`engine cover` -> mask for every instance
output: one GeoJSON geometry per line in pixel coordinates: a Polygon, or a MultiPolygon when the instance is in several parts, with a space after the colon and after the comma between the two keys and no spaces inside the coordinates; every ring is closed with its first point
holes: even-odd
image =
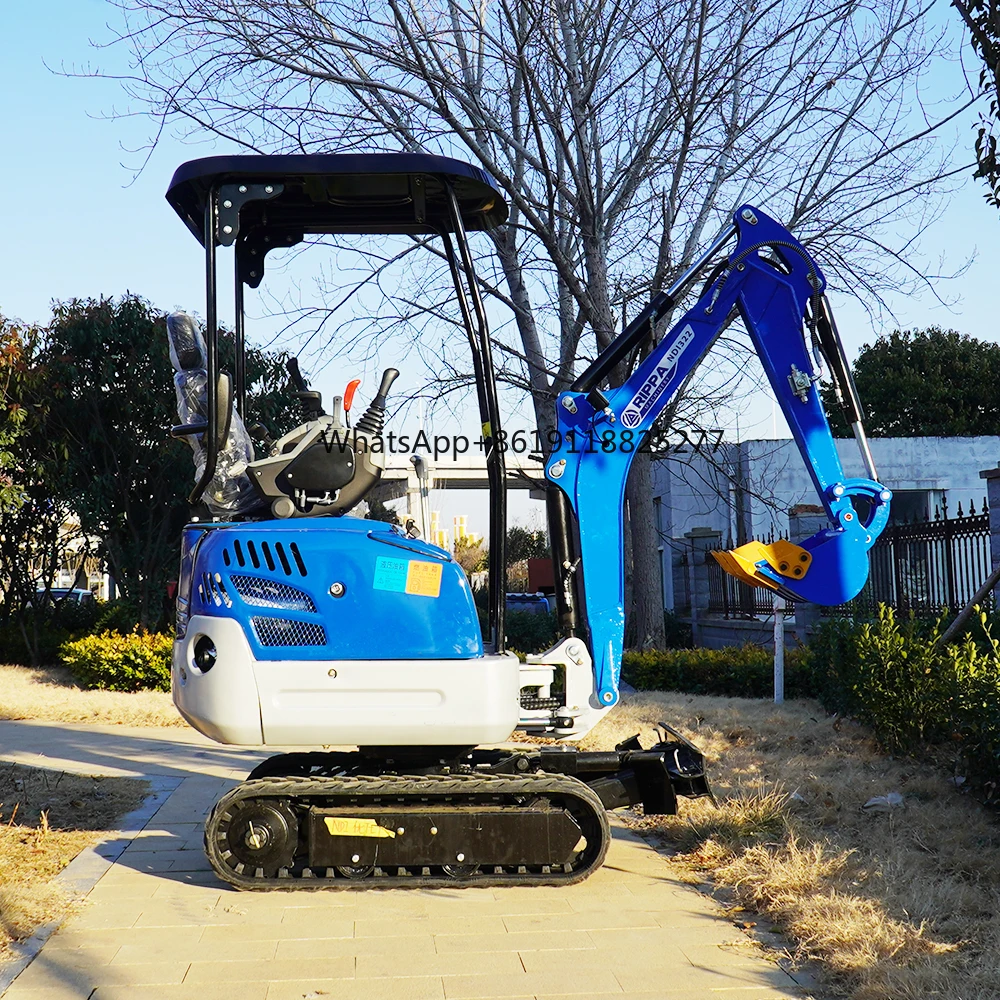
{"type": "Polygon", "coordinates": [[[478,617],[465,572],[444,549],[408,537],[396,527],[382,522],[347,517],[190,526],[185,529],[178,607],[178,638],[182,638],[189,614],[237,620],[256,660],[379,660],[466,659],[484,654],[478,617]]]}

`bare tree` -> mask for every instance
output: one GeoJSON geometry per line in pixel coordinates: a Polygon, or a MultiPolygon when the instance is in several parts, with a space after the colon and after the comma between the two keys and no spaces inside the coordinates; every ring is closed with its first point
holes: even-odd
{"type": "MultiPolygon", "coordinates": [[[[911,240],[897,247],[886,234],[904,216],[926,225],[954,173],[934,135],[970,105],[968,93],[924,106],[920,88],[925,70],[947,41],[928,25],[929,2],[889,0],[869,8],[849,0],[767,0],[743,4],[713,0],[115,0],[127,19],[118,42],[130,46],[133,70],[125,85],[156,117],[159,130],[178,126],[262,151],[422,150],[471,157],[493,175],[511,203],[510,223],[491,235],[500,271],[489,289],[511,308],[519,344],[509,344],[508,363],[522,372],[542,435],[553,426],[553,396],[570,382],[579,365],[613,339],[623,306],[666,288],[741,201],[755,200],[795,229],[840,284],[879,304],[885,292],[930,281],[911,240]]],[[[649,462],[638,458],[627,489],[632,559],[631,641],[642,646],[662,639],[662,612],[649,462]]]]}

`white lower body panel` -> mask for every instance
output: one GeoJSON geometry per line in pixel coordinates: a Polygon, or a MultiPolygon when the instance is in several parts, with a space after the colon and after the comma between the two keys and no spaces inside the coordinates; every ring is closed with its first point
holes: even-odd
{"type": "Polygon", "coordinates": [[[239,623],[231,619],[195,616],[190,619],[185,638],[175,643],[173,662],[173,698],[180,712],[195,729],[222,743],[249,745],[294,745],[473,746],[507,739],[519,721],[520,664],[513,653],[469,659],[415,660],[293,660],[255,661],[239,623]],[[193,647],[201,635],[211,636],[218,653],[217,663],[206,673],[194,666],[193,647]]]}

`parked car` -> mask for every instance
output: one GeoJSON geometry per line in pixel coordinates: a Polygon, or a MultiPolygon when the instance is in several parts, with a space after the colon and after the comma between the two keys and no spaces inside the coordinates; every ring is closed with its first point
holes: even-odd
{"type": "Polygon", "coordinates": [[[552,609],[548,599],[543,593],[506,593],[506,607],[508,612],[526,612],[534,614],[548,614],[552,609]]]}
{"type": "Polygon", "coordinates": [[[38,588],[36,592],[35,603],[39,606],[66,602],[81,605],[92,604],[95,600],[94,594],[89,590],[74,588],[52,588],[46,592],[44,588],[38,588]]]}

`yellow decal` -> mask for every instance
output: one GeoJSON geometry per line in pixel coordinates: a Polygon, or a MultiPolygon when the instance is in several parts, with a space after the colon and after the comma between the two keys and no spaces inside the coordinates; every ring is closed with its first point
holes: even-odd
{"type": "Polygon", "coordinates": [[[492,431],[490,422],[486,422],[481,425],[482,434],[483,438],[487,440],[492,438],[492,431]]]}
{"type": "Polygon", "coordinates": [[[442,574],[442,564],[438,562],[429,562],[410,560],[408,569],[405,592],[409,594],[438,598],[440,593],[442,574]]]}
{"type": "Polygon", "coordinates": [[[347,836],[377,838],[395,838],[396,835],[394,831],[379,826],[375,819],[370,819],[326,816],[324,821],[330,836],[347,836]]]}

